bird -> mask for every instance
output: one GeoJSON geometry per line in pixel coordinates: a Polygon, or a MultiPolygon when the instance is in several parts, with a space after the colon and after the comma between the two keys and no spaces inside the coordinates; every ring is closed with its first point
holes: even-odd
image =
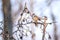
{"type": "Polygon", "coordinates": [[[40,21],[40,18],[38,16],[34,15],[33,18],[32,18],[35,24],[36,27],[38,23],[37,23],[39,19],[40,21]]]}

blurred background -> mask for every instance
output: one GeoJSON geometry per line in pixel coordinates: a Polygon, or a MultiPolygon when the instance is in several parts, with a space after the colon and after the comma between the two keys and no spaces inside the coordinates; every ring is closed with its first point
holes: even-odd
{"type": "MultiPolygon", "coordinates": [[[[0,0],[0,40],[60,40],[60,0],[0,0]],[[47,25],[46,29],[45,29],[45,34],[44,33],[42,29],[45,27],[43,26],[44,24],[42,25],[41,24],[38,24],[38,27],[36,27],[36,25],[35,25],[33,23],[32,24],[22,25],[22,24],[20,24],[21,20],[20,19],[22,18],[23,21],[23,17],[25,17],[26,19],[24,22],[22,21],[23,22],[23,24],[32,21],[32,18],[33,16],[30,15],[35,14],[37,17],[42,17],[43,18],[45,16],[47,17],[47,20],[46,23],[51,23],[47,25]],[[28,12],[29,14],[26,14],[24,13],[24,9],[27,8],[29,12],[28,12]],[[26,18],[27,15],[29,18],[26,18]],[[43,37],[43,35],[46,35],[43,37]],[[23,17],[21,17],[23,15],[23,17]],[[42,27],[41,29],[40,27],[42,27]],[[31,31],[33,32],[31,33],[31,31]],[[28,21],[25,21],[28,20],[28,21]],[[23,14],[24,14],[24,15],[23,14]],[[28,28],[27,28],[28,27],[28,28]],[[33,36],[33,37],[32,36],[33,36]]],[[[33,20],[34,21],[34,20],[33,20]]],[[[43,21],[43,20],[42,20],[43,21]]],[[[40,22],[40,21],[39,21],[40,22]]],[[[43,22],[42,23],[43,23],[43,22]]]]}

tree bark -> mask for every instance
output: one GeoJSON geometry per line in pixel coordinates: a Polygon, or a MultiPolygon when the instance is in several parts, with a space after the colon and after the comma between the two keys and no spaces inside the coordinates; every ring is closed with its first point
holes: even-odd
{"type": "Polygon", "coordinates": [[[10,40],[9,36],[13,35],[12,34],[12,27],[11,14],[11,7],[10,0],[2,0],[3,4],[3,8],[4,20],[4,33],[3,31],[4,36],[3,34],[4,40],[10,40]]]}

